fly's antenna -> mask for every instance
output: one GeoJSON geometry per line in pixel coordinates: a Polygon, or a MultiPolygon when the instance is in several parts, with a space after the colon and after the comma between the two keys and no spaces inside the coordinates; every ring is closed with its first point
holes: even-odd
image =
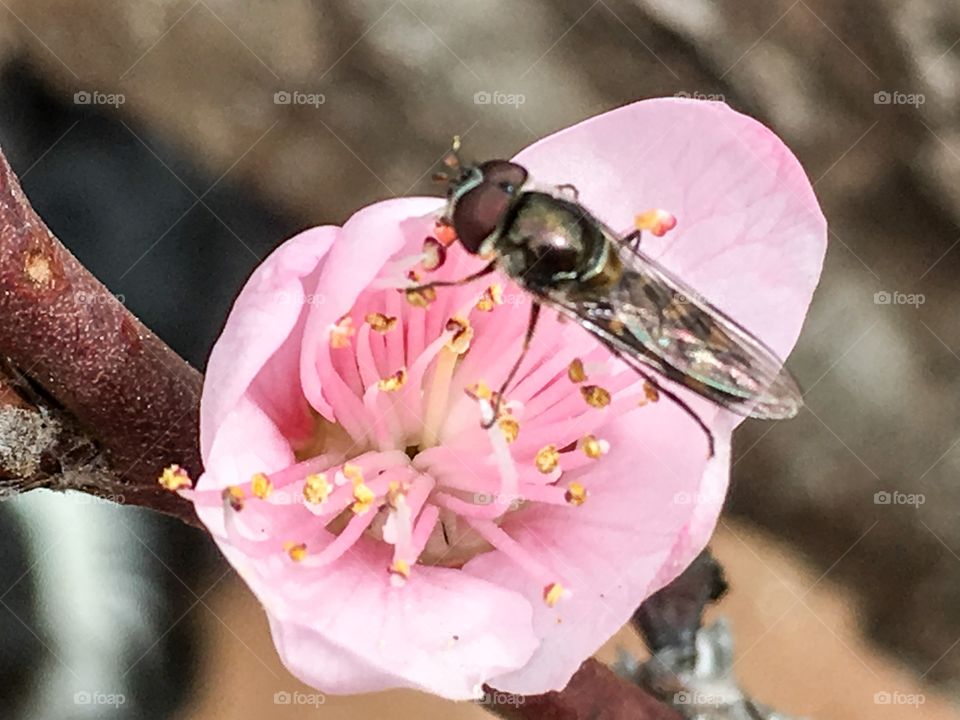
{"type": "Polygon", "coordinates": [[[461,137],[458,135],[454,135],[452,140],[450,149],[445,153],[442,159],[443,164],[449,170],[446,172],[433,173],[433,177],[434,181],[440,183],[449,183],[459,175],[463,164],[459,154],[461,143],[461,137]]]}

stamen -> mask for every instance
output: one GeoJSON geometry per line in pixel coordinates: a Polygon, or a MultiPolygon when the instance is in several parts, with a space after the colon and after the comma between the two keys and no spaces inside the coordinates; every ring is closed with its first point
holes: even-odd
{"type": "Polygon", "coordinates": [[[554,582],[545,586],[543,594],[544,600],[547,605],[552,608],[556,606],[560,599],[567,596],[569,593],[559,582],[554,582]]]}
{"type": "Polygon", "coordinates": [[[503,414],[498,420],[498,425],[504,436],[507,443],[513,443],[517,439],[520,428],[519,422],[511,414],[503,414]]]}
{"type": "Polygon", "coordinates": [[[352,318],[348,315],[343,315],[330,329],[330,346],[335,349],[342,349],[350,346],[350,338],[355,334],[355,330],[352,326],[352,318]]]}
{"type": "Polygon", "coordinates": [[[402,368],[387,378],[381,379],[378,383],[378,387],[381,391],[388,392],[394,392],[403,387],[406,382],[407,376],[407,372],[405,368],[402,368]]]}
{"type": "Polygon", "coordinates": [[[581,388],[581,394],[588,405],[597,408],[604,408],[610,404],[611,398],[610,392],[600,386],[594,385],[589,385],[581,388]]]}
{"type": "Polygon", "coordinates": [[[445,346],[458,355],[463,355],[468,350],[474,334],[473,329],[465,318],[454,316],[448,320],[445,326],[445,330],[454,334],[451,339],[445,346]]]}
{"type": "Polygon", "coordinates": [[[251,480],[251,493],[256,497],[262,500],[267,499],[273,490],[273,485],[268,476],[263,473],[256,473],[251,480]]]}
{"type": "Polygon", "coordinates": [[[437,296],[435,288],[431,287],[426,287],[422,288],[410,288],[405,290],[405,296],[408,303],[415,307],[422,308],[426,308],[435,301],[437,296]]]}
{"type": "Polygon", "coordinates": [[[304,497],[307,502],[312,504],[319,505],[325,502],[331,493],[333,488],[327,480],[327,476],[323,473],[311,474],[306,477],[303,492],[304,497]]]}
{"type": "Polygon", "coordinates": [[[434,237],[427,237],[424,241],[422,250],[423,254],[422,267],[428,272],[436,270],[444,264],[447,254],[446,246],[434,237]]]}
{"type": "Polygon", "coordinates": [[[434,231],[434,235],[440,243],[448,247],[454,243],[457,239],[456,230],[448,223],[439,222],[435,224],[434,231]]]}
{"type": "Polygon", "coordinates": [[[372,329],[379,333],[384,334],[394,329],[398,321],[397,317],[389,316],[379,313],[371,313],[366,315],[365,319],[372,329]]]}
{"type": "Polygon", "coordinates": [[[565,498],[568,503],[575,506],[581,506],[586,500],[587,496],[587,492],[583,485],[578,482],[571,482],[566,491],[565,498]]]}
{"type": "Polygon", "coordinates": [[[292,561],[296,562],[300,562],[307,556],[307,548],[305,543],[286,542],[283,546],[284,549],[292,561]]]}
{"type": "Polygon", "coordinates": [[[431,447],[437,444],[449,398],[451,383],[459,354],[451,349],[448,342],[440,351],[438,355],[432,381],[427,392],[421,447],[431,447]]]}
{"type": "Polygon", "coordinates": [[[550,444],[538,451],[535,457],[535,464],[537,468],[541,473],[546,474],[552,472],[559,464],[560,456],[556,445],[550,444]]]}
{"type": "Polygon", "coordinates": [[[391,584],[395,587],[401,586],[410,576],[410,566],[404,559],[395,559],[389,567],[388,571],[391,575],[391,584]]]}
{"type": "Polygon", "coordinates": [[[579,383],[584,382],[587,378],[583,362],[580,358],[575,358],[570,364],[568,368],[568,378],[574,383],[579,383]]]}
{"type": "Polygon", "coordinates": [[[188,489],[193,487],[193,483],[187,472],[177,464],[173,464],[164,469],[162,473],[158,479],[158,483],[166,490],[175,491],[183,489],[188,489]]]}
{"type": "Polygon", "coordinates": [[[366,513],[371,509],[377,496],[362,480],[354,481],[353,496],[355,501],[352,506],[352,511],[358,515],[366,513]]]}
{"type": "Polygon", "coordinates": [[[465,393],[474,400],[491,400],[493,396],[493,392],[484,381],[480,380],[465,388],[465,393]]]}
{"type": "Polygon", "coordinates": [[[494,283],[485,290],[480,300],[476,303],[476,307],[479,311],[486,312],[491,312],[497,306],[501,305],[503,301],[503,289],[500,284],[494,283]]]}
{"type": "Polygon", "coordinates": [[[604,440],[598,440],[594,435],[587,435],[580,440],[579,445],[586,456],[592,459],[598,459],[609,451],[609,443],[604,440]]]}
{"type": "Polygon", "coordinates": [[[638,230],[645,231],[649,231],[657,237],[661,237],[674,228],[677,223],[676,217],[667,211],[662,209],[653,209],[637,215],[634,219],[634,227],[638,230]]]}
{"type": "Polygon", "coordinates": [[[660,396],[659,390],[652,384],[648,381],[644,381],[644,391],[646,402],[654,403],[658,401],[660,396]]]}
{"type": "Polygon", "coordinates": [[[222,492],[222,499],[227,504],[235,511],[239,512],[243,509],[245,500],[245,495],[243,490],[237,486],[226,486],[222,492]]]}

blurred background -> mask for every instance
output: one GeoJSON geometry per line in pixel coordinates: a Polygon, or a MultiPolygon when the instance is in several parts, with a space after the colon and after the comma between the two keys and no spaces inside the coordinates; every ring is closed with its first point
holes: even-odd
{"type": "MultiPolygon", "coordinates": [[[[737,672],[750,693],[792,715],[825,718],[954,718],[960,675],[960,329],[956,314],[960,253],[960,5],[949,0],[682,0],[454,1],[0,0],[0,142],[36,208],[57,235],[131,310],[201,370],[233,298],[254,265],[285,238],[308,225],[342,222],[361,205],[396,195],[437,193],[428,176],[455,133],[477,157],[508,156],[545,134],[635,99],[669,94],[723,100],[773,127],[804,162],[831,225],[831,242],[821,286],[790,366],[806,391],[807,409],[791,423],[746,424],[737,434],[732,493],[713,545],[734,587],[716,612],[731,618],[739,648],[737,672]]],[[[481,718],[479,706],[449,703],[410,692],[354,698],[320,698],[291,678],[276,660],[261,611],[202,534],[142,513],[80,498],[34,493],[0,505],[0,718],[481,718]]],[[[620,645],[643,651],[626,630],[600,653],[608,661],[620,645]]]]}

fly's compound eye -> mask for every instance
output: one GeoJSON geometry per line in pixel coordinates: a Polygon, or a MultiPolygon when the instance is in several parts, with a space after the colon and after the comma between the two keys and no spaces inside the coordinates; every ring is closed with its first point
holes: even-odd
{"type": "Polygon", "coordinates": [[[483,182],[458,200],[454,209],[452,220],[457,236],[466,250],[474,254],[479,253],[482,242],[494,232],[509,207],[511,196],[505,192],[496,184],[483,182]]]}
{"type": "Polygon", "coordinates": [[[511,196],[516,194],[522,187],[527,180],[528,174],[525,168],[518,164],[503,160],[493,160],[483,163],[480,167],[485,182],[496,184],[504,192],[511,196]]]}

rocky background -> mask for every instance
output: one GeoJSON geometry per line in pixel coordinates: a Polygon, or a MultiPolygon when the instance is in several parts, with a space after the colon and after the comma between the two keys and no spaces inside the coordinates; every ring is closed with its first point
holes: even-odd
{"type": "Polygon", "coordinates": [[[1,0],[0,61],[6,69],[0,126],[21,128],[11,157],[30,195],[31,183],[63,212],[52,226],[115,291],[130,297],[134,311],[199,366],[238,287],[257,259],[298,226],[343,221],[355,208],[388,196],[435,192],[428,177],[455,132],[475,156],[510,155],[537,137],[635,98],[678,94],[722,100],[771,124],[804,162],[831,224],[831,245],[820,290],[790,365],[806,390],[808,407],[795,421],[773,425],[747,424],[740,434],[728,521],[755,525],[804,554],[821,576],[798,597],[822,583],[843,586],[866,635],[920,677],[949,689],[960,681],[960,332],[956,316],[960,259],[960,6],[948,0],[682,0],[564,0],[556,2],[365,0],[350,2],[187,0],[1,0]],[[146,187],[167,201],[150,204],[137,233],[97,235],[81,231],[91,212],[137,214],[146,187]],[[109,138],[97,159],[101,170],[66,196],[54,187],[58,174],[75,172],[78,152],[109,138]],[[16,101],[23,88],[42,88],[51,105],[23,109],[16,101]],[[139,157],[134,171],[108,173],[120,148],[139,157]]]}

